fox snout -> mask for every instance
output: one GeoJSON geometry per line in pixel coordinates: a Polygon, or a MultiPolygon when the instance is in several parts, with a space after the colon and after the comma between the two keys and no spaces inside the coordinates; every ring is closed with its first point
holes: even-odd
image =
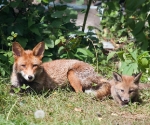
{"type": "Polygon", "coordinates": [[[33,74],[26,74],[22,71],[21,70],[21,74],[23,78],[29,82],[31,82],[35,79],[35,75],[33,74]]]}
{"type": "Polygon", "coordinates": [[[130,100],[129,98],[123,98],[122,100],[123,104],[128,104],[130,100]]]}
{"type": "Polygon", "coordinates": [[[29,75],[28,78],[29,81],[33,81],[34,80],[34,76],[33,75],[29,75]]]}

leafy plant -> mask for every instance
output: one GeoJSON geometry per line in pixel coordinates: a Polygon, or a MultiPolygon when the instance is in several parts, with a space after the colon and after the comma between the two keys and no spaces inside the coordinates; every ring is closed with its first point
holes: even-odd
{"type": "MultiPolygon", "coordinates": [[[[1,34],[0,41],[1,45],[0,46],[0,73],[1,76],[10,75],[10,68],[13,63],[13,59],[11,49],[12,42],[15,41],[19,42],[25,49],[32,49],[38,42],[43,41],[45,42],[45,51],[43,61],[48,61],[53,59],[62,58],[76,58],[81,59],[90,58],[88,54],[84,55],[86,50],[89,54],[91,50],[84,49],[88,46],[89,42],[85,40],[84,36],[87,35],[83,32],[78,30],[80,27],[75,26],[75,21],[73,21],[77,19],[77,11],[63,4],[57,6],[53,0],[39,0],[38,3],[40,4],[35,4],[30,1],[22,1],[18,0],[12,1],[2,0],[4,1],[0,1],[0,5],[2,5],[0,11],[0,36],[1,34]]],[[[69,0],[63,0],[62,2],[72,2],[69,0]]],[[[81,4],[85,1],[81,0],[77,2],[81,4]]]]}
{"type": "Polygon", "coordinates": [[[99,32],[100,39],[103,39],[107,41],[112,41],[116,44],[124,46],[123,48],[110,53],[109,54],[107,58],[107,61],[113,61],[113,63],[117,62],[118,63],[119,62],[118,70],[124,74],[126,74],[130,75],[134,73],[141,72],[143,72],[144,81],[148,81],[147,80],[149,73],[149,66],[150,62],[149,61],[150,55],[148,49],[149,51],[150,43],[150,27],[149,29],[150,23],[150,16],[149,12],[150,6],[150,1],[142,0],[144,1],[135,1],[137,0],[129,1],[131,0],[120,1],[120,2],[116,0],[117,1],[103,1],[101,6],[99,8],[99,14],[102,20],[101,19],[100,26],[100,34],[99,32]]]}
{"type": "Polygon", "coordinates": [[[149,24],[150,26],[150,16],[149,12],[150,6],[150,1],[146,1],[146,0],[141,1],[131,0],[133,1],[128,0],[122,1],[122,3],[116,0],[114,1],[104,1],[100,7],[100,11],[104,9],[103,13],[99,15],[102,17],[100,30],[101,30],[102,37],[107,39],[109,40],[113,39],[117,42],[123,42],[127,43],[127,41],[131,39],[135,39],[136,43],[140,44],[141,49],[144,50],[148,50],[149,48],[150,34],[149,30],[150,32],[149,24]],[[121,41],[120,38],[123,37],[127,37],[127,40],[121,41]]]}
{"type": "Polygon", "coordinates": [[[119,71],[123,74],[130,75],[135,74],[139,72],[143,72],[148,75],[144,76],[147,78],[150,73],[149,69],[150,67],[150,56],[148,51],[143,51],[135,47],[134,43],[130,43],[130,44],[125,46],[123,49],[116,52],[112,52],[107,56],[107,60],[108,60],[112,59],[116,54],[120,64],[119,68],[119,71]]]}

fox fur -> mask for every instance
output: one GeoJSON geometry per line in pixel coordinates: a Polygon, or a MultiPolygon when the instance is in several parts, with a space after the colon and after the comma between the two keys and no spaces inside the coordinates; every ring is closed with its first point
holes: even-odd
{"type": "Polygon", "coordinates": [[[101,99],[106,96],[110,94],[110,84],[104,79],[97,74],[92,66],[85,62],[73,59],[61,59],[43,63],[42,60],[45,48],[44,49],[45,45],[44,42],[41,42],[36,45],[33,49],[34,50],[24,50],[21,45],[17,42],[13,42],[12,47],[13,54],[14,58],[13,71],[12,70],[11,81],[12,86],[10,92],[13,93],[13,88],[21,87],[24,84],[30,86],[35,92],[39,93],[44,90],[51,90],[51,91],[59,87],[63,87],[69,84],[72,86],[76,93],[77,92],[81,92],[89,90],[91,90],[94,92],[95,96],[101,99]],[[93,83],[97,85],[93,87],[93,83]]]}
{"type": "Polygon", "coordinates": [[[139,102],[140,98],[139,100],[139,84],[140,78],[142,74],[143,73],[138,73],[138,74],[133,76],[121,75],[118,73],[114,72],[113,74],[113,78],[114,78],[111,82],[110,80],[111,88],[111,95],[115,101],[116,102],[120,105],[122,106],[127,104],[131,101],[132,102],[139,102]]]}

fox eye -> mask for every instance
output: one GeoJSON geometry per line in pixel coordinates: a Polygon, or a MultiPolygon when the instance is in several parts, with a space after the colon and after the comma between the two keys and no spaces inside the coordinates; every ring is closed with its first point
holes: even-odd
{"type": "Polygon", "coordinates": [[[27,65],[23,64],[20,66],[24,67],[27,65]]]}
{"type": "Polygon", "coordinates": [[[33,64],[33,67],[37,67],[39,65],[37,64],[33,64]]]}
{"type": "Polygon", "coordinates": [[[130,93],[134,92],[134,90],[129,90],[129,94],[130,93]]]}
{"type": "Polygon", "coordinates": [[[124,90],[122,89],[119,91],[124,92],[124,90]]]}

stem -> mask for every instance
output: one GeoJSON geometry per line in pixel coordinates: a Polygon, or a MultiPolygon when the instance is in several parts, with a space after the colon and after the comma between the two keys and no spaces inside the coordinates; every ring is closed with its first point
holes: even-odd
{"type": "Polygon", "coordinates": [[[16,100],[14,104],[12,106],[8,113],[6,120],[8,121],[10,115],[12,111],[18,100],[16,100]]]}
{"type": "Polygon", "coordinates": [[[98,54],[96,50],[96,48],[93,42],[90,38],[86,38],[90,41],[91,41],[91,42],[93,46],[95,51],[96,61],[96,67],[98,73],[98,54]]]}
{"type": "Polygon", "coordinates": [[[56,11],[55,0],[52,1],[54,6],[54,10],[56,11]]]}
{"type": "Polygon", "coordinates": [[[90,8],[92,1],[93,0],[89,0],[89,2],[87,6],[87,9],[85,14],[84,19],[82,30],[84,32],[87,19],[90,8]]]}

